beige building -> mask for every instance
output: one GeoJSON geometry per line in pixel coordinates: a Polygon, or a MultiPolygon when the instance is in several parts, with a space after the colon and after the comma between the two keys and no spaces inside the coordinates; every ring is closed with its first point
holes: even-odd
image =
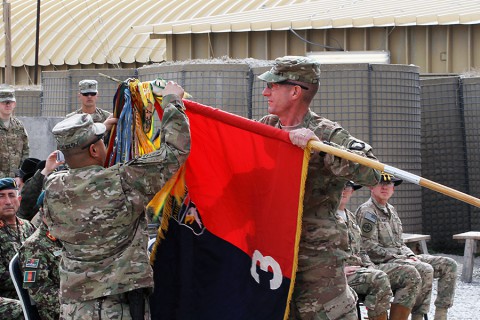
{"type": "Polygon", "coordinates": [[[471,0],[426,0],[422,1],[350,0],[204,0],[155,1],[135,0],[126,1],[110,0],[41,0],[38,51],[38,63],[35,62],[37,0],[11,0],[2,2],[4,18],[0,28],[0,82],[5,82],[5,69],[11,72],[14,85],[32,85],[35,72],[77,69],[110,69],[133,68],[166,60],[181,60],[219,57],[269,59],[288,54],[301,55],[319,52],[336,61],[370,62],[372,57],[386,59],[393,64],[416,64],[422,73],[461,73],[480,68],[480,2],[471,0]],[[10,20],[10,32],[5,28],[10,20]]]}

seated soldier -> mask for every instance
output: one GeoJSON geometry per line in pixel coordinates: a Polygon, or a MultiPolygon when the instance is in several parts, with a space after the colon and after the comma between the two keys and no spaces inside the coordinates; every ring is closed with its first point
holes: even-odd
{"type": "Polygon", "coordinates": [[[0,279],[0,319],[23,319],[23,314],[20,302],[10,275],[9,268],[9,263],[24,242],[30,235],[34,233],[35,229],[29,221],[16,217],[16,214],[20,204],[17,185],[13,178],[4,178],[0,180],[0,279]]]}
{"type": "Polygon", "coordinates": [[[337,213],[345,222],[347,226],[349,242],[349,248],[345,271],[349,285],[354,289],[357,294],[366,296],[364,303],[368,310],[368,315],[369,319],[387,320],[387,310],[390,309],[390,320],[407,320],[420,287],[420,276],[414,267],[410,266],[404,266],[400,264],[392,264],[379,267],[375,266],[363,249],[361,245],[361,232],[356,222],[354,214],[345,207],[352,196],[354,191],[362,187],[350,181],[345,186],[337,213]],[[394,299],[392,305],[390,302],[392,295],[392,290],[394,293],[394,299]]]}
{"type": "Polygon", "coordinates": [[[35,302],[41,318],[51,320],[59,319],[60,311],[59,289],[60,285],[59,270],[58,271],[62,249],[62,244],[54,237],[50,234],[44,221],[43,212],[43,204],[44,192],[42,192],[38,199],[37,204],[41,218],[41,223],[37,230],[26,240],[20,250],[19,259],[20,267],[24,275],[23,287],[28,290],[31,297],[35,302]]]}
{"type": "Polygon", "coordinates": [[[376,186],[370,187],[371,193],[371,198],[357,209],[356,216],[358,222],[361,227],[362,237],[362,244],[373,262],[377,264],[396,263],[415,267],[421,276],[422,282],[419,294],[412,310],[412,320],[420,320],[429,312],[433,279],[438,277],[438,294],[435,303],[435,320],[447,320],[447,311],[453,304],[456,281],[457,264],[452,258],[425,254],[417,255],[405,245],[402,236],[403,231],[401,221],[394,206],[388,203],[394,192],[394,187],[399,185],[404,181],[386,173],[382,173],[381,180],[376,186]]]}

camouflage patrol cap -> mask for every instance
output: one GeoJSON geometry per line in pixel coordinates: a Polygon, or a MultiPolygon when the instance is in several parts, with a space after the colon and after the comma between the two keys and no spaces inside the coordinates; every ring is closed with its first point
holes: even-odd
{"type": "Polygon", "coordinates": [[[4,178],[0,179],[0,191],[3,190],[15,189],[16,191],[18,188],[18,187],[15,180],[12,178],[4,178]]]}
{"type": "Polygon", "coordinates": [[[61,121],[51,130],[57,142],[57,148],[60,150],[66,150],[75,148],[88,146],[89,144],[94,142],[105,133],[106,129],[105,125],[102,123],[94,123],[90,114],[82,113],[84,114],[76,114],[61,121]]]}
{"type": "Polygon", "coordinates": [[[98,91],[98,82],[95,80],[81,80],[79,83],[79,89],[80,93],[97,93],[98,91]]]}
{"type": "Polygon", "coordinates": [[[8,85],[0,85],[0,102],[11,101],[16,101],[15,96],[15,92],[13,87],[8,85]]]}
{"type": "Polygon", "coordinates": [[[286,57],[277,58],[272,68],[268,71],[258,76],[259,79],[268,82],[282,82],[288,80],[293,80],[306,83],[319,83],[320,75],[320,64],[314,60],[310,58],[302,56],[284,56],[286,57]]]}

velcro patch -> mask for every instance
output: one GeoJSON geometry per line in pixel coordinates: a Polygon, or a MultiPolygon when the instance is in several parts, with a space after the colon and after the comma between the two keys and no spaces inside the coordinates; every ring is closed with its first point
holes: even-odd
{"type": "Polygon", "coordinates": [[[350,150],[356,150],[360,151],[365,149],[365,143],[358,141],[353,140],[349,147],[350,150]]]}
{"type": "Polygon", "coordinates": [[[25,271],[24,274],[24,278],[23,282],[26,283],[34,283],[36,279],[36,271],[25,271]]]}
{"type": "Polygon", "coordinates": [[[25,268],[38,268],[39,263],[39,259],[29,259],[27,260],[26,260],[25,264],[25,268]]]}
{"type": "Polygon", "coordinates": [[[364,236],[368,236],[373,230],[374,225],[373,224],[368,222],[364,222],[362,225],[362,231],[364,235],[364,236]]]}
{"type": "Polygon", "coordinates": [[[363,217],[367,220],[375,224],[377,223],[377,216],[374,214],[370,212],[366,212],[365,216],[363,217]]]}

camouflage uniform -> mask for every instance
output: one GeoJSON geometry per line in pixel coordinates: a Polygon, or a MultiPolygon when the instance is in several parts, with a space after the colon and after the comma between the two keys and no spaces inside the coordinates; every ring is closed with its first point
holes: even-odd
{"type": "MultiPolygon", "coordinates": [[[[183,103],[176,95],[165,95],[162,102],[164,113],[162,121],[162,143],[160,149],[124,164],[118,164],[106,169],[99,165],[95,165],[55,172],[48,176],[45,186],[45,194],[44,207],[47,224],[52,235],[59,239],[64,245],[60,266],[61,310],[62,317],[89,318],[79,310],[90,310],[89,306],[96,306],[95,314],[106,308],[104,303],[127,308],[124,312],[128,313],[128,307],[124,299],[125,293],[137,289],[152,289],[153,279],[147,249],[148,238],[147,223],[144,212],[145,206],[186,160],[190,150],[190,136],[188,120],[183,110],[183,103]]],[[[91,136],[83,139],[84,131],[75,129],[76,123],[80,122],[96,128],[106,127],[102,124],[93,124],[89,115],[84,114],[65,119],[53,129],[60,150],[70,147],[79,147],[91,140],[91,136]]]]}
{"type": "Polygon", "coordinates": [[[441,308],[447,308],[452,307],[456,281],[456,274],[457,264],[452,258],[427,255],[415,255],[404,243],[402,239],[402,223],[394,207],[389,204],[382,206],[371,197],[367,202],[363,204],[357,209],[356,216],[362,231],[363,245],[373,262],[379,264],[385,264],[394,263],[414,266],[420,274],[422,282],[420,290],[411,314],[426,314],[429,312],[433,278],[439,278],[438,287],[439,294],[435,302],[435,306],[441,308]],[[418,261],[407,260],[410,257],[416,257],[418,261]]]}
{"type": "MultiPolygon", "coordinates": [[[[84,79],[86,80],[81,80],[79,83],[79,91],[81,94],[84,93],[98,93],[98,82],[95,80],[84,79]]],[[[111,114],[111,113],[105,110],[99,108],[95,108],[95,112],[91,115],[92,118],[95,123],[103,123],[111,114]]],[[[66,115],[66,117],[71,117],[72,115],[84,113],[81,108],[79,109],[66,115]]]]}
{"type": "MultiPolygon", "coordinates": [[[[378,182],[379,174],[376,170],[336,157],[314,151],[309,162],[303,207],[302,229],[298,257],[298,268],[292,301],[291,316],[309,319],[356,319],[356,294],[347,284],[344,269],[344,262],[347,257],[348,241],[346,226],[336,212],[346,181],[351,180],[363,185],[374,185],[378,182]]],[[[370,146],[352,136],[338,124],[322,117],[309,110],[298,127],[309,128],[322,140],[364,156],[375,159],[370,146]]],[[[313,67],[319,75],[319,66],[307,59],[299,57],[290,65],[289,57],[277,59],[273,68],[258,77],[268,82],[281,82],[290,78],[308,83],[318,82],[318,78],[310,78],[303,72],[310,72],[313,67]],[[285,65],[287,70],[281,70],[285,65]]],[[[259,122],[282,129],[279,117],[274,115],[266,115],[259,122]]]]}
{"type": "MultiPolygon", "coordinates": [[[[393,303],[400,304],[410,309],[412,308],[421,285],[421,278],[415,267],[396,263],[386,263],[375,266],[367,254],[362,246],[361,230],[357,224],[355,215],[350,211],[345,209],[346,214],[348,219],[347,223],[349,236],[351,255],[347,261],[347,265],[356,265],[366,267],[370,269],[374,268],[387,275],[389,282],[389,286],[394,294],[394,298],[393,303]]],[[[374,281],[361,281],[367,278],[363,274],[359,281],[351,276],[347,278],[349,283],[359,295],[365,295],[368,288],[374,281]],[[356,283],[359,283],[365,287],[357,290],[356,283]]],[[[365,299],[365,304],[368,308],[370,316],[378,315],[381,309],[386,310],[390,307],[390,299],[383,305],[379,302],[375,303],[374,296],[371,300],[368,295],[365,299]],[[376,312],[370,315],[371,310],[376,312]]],[[[383,292],[378,288],[372,288],[373,292],[383,292]]]]}
{"type": "Polygon", "coordinates": [[[59,291],[60,281],[58,269],[62,247],[61,243],[55,238],[49,234],[47,227],[43,222],[35,233],[26,240],[20,250],[19,257],[20,267],[24,275],[24,280],[23,287],[28,290],[29,294],[35,302],[42,319],[55,320],[59,318],[60,305],[59,302],[59,291]]]}
{"type": "Polygon", "coordinates": [[[19,300],[0,297],[0,319],[19,320],[23,320],[24,318],[21,302],[19,300]]]}
{"type": "Polygon", "coordinates": [[[0,146],[2,146],[0,150],[0,178],[10,177],[14,177],[16,171],[24,160],[29,157],[29,151],[28,136],[23,124],[20,120],[15,117],[11,117],[9,127],[5,127],[2,121],[0,121],[0,146]]]}
{"type": "Polygon", "coordinates": [[[27,220],[17,218],[17,223],[18,231],[0,220],[0,300],[0,319],[10,319],[15,318],[14,315],[21,314],[21,316],[17,319],[23,319],[23,314],[13,282],[12,282],[9,270],[9,264],[11,260],[18,251],[23,242],[32,234],[34,233],[35,229],[27,220]]]}
{"type": "Polygon", "coordinates": [[[368,310],[368,317],[374,317],[384,313],[390,309],[390,300],[393,296],[388,278],[384,272],[375,269],[375,267],[363,250],[361,250],[361,239],[359,230],[353,215],[349,210],[345,209],[346,219],[346,223],[348,230],[349,247],[347,251],[349,255],[346,260],[346,266],[357,266],[362,267],[356,270],[354,274],[347,276],[348,283],[355,291],[359,295],[365,296],[364,303],[368,310]]]}

